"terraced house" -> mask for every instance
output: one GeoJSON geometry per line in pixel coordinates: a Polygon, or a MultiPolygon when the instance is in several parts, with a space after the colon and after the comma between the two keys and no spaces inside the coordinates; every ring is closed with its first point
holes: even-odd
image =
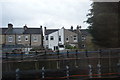
{"type": "Polygon", "coordinates": [[[13,24],[8,24],[8,28],[2,28],[0,29],[2,33],[0,35],[1,38],[0,41],[1,39],[0,43],[1,41],[0,45],[2,45],[2,48],[4,52],[9,51],[9,52],[15,49],[17,49],[27,52],[34,47],[42,47],[43,45],[43,37],[42,26],[39,27],[41,28],[28,28],[25,24],[25,26],[22,27],[24,28],[13,28],[13,24]]]}
{"type": "Polygon", "coordinates": [[[62,50],[67,49],[65,48],[72,46],[70,47],[74,47],[78,48],[79,46],[81,36],[80,33],[80,28],[78,25],[76,30],[73,30],[73,26],[71,26],[71,29],[66,29],[63,27],[60,29],[46,29],[46,26],[44,30],[45,30],[44,33],[45,34],[44,39],[44,47],[49,49],[56,50],[62,50]]]}

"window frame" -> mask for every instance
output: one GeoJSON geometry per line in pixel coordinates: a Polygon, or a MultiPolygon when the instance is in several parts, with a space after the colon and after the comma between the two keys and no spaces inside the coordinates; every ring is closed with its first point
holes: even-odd
{"type": "Polygon", "coordinates": [[[12,36],[8,36],[8,42],[13,42],[13,37],[12,36]]]}
{"type": "Polygon", "coordinates": [[[28,36],[25,36],[25,41],[28,41],[28,36]]]}
{"type": "Polygon", "coordinates": [[[18,41],[21,41],[21,36],[19,34],[18,39],[18,41]]]}

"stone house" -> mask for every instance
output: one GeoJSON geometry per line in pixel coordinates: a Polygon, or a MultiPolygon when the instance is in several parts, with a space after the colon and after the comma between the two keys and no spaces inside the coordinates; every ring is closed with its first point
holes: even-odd
{"type": "Polygon", "coordinates": [[[36,47],[42,47],[43,45],[43,39],[42,26],[39,27],[41,28],[28,28],[26,25],[22,28],[13,28],[13,25],[12,24],[8,24],[8,28],[2,28],[0,29],[2,32],[0,35],[2,38],[0,39],[1,41],[0,45],[2,45],[2,47],[3,51],[7,50],[11,50],[9,51],[16,49],[21,49],[25,51],[26,52],[30,50],[31,48],[36,47]]]}

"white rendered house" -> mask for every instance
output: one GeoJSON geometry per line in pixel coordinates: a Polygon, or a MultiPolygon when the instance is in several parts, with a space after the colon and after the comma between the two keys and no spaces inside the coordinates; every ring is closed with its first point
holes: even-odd
{"type": "Polygon", "coordinates": [[[78,44],[77,38],[77,34],[69,30],[64,28],[64,27],[60,29],[46,29],[46,28],[45,26],[45,30],[44,43],[44,47],[49,49],[56,50],[64,50],[65,48],[66,43],[68,43],[72,46],[76,46],[77,42],[78,44]]]}

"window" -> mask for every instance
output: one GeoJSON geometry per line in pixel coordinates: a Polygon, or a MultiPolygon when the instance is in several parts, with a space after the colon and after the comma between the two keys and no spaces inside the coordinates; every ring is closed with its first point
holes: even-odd
{"type": "Polygon", "coordinates": [[[85,36],[82,35],[82,40],[85,40],[85,36]]]}
{"type": "Polygon", "coordinates": [[[77,40],[77,36],[74,36],[74,40],[77,40]]]}
{"type": "Polygon", "coordinates": [[[51,35],[50,40],[54,40],[54,37],[52,36],[51,35]]]}
{"type": "Polygon", "coordinates": [[[61,41],[61,36],[59,36],[59,41],[61,41]]]}
{"type": "Polygon", "coordinates": [[[48,40],[48,36],[46,36],[46,40],[48,40]]]}
{"type": "Polygon", "coordinates": [[[37,36],[33,36],[33,41],[36,42],[38,41],[38,37],[37,36]]]}
{"type": "Polygon", "coordinates": [[[13,37],[11,36],[8,37],[8,42],[12,42],[13,41],[13,37]]]}
{"type": "Polygon", "coordinates": [[[28,36],[25,36],[25,41],[28,41],[28,36]]]}
{"type": "Polygon", "coordinates": [[[21,41],[21,36],[18,36],[18,41],[21,41]]]}
{"type": "Polygon", "coordinates": [[[82,48],[85,48],[85,44],[82,44],[82,48]]]}
{"type": "Polygon", "coordinates": [[[70,40],[68,39],[70,38],[66,38],[66,41],[70,40]]]}

